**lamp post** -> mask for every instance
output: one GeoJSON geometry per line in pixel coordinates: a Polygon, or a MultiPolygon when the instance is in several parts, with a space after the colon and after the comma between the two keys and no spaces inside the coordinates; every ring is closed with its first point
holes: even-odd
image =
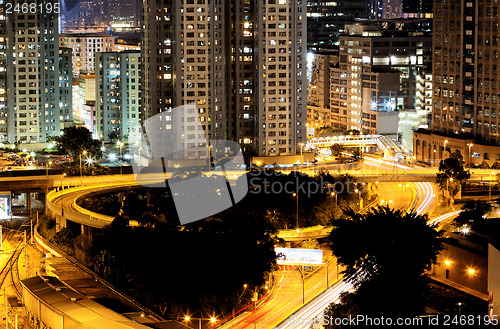
{"type": "Polygon", "coordinates": [[[63,216],[64,215],[63,210],[63,203],[62,199],[63,189],[63,180],[66,175],[66,173],[62,173],[64,174],[61,177],[61,187],[60,191],[61,197],[61,216],[63,216]]]}
{"type": "Polygon", "coordinates": [[[302,173],[303,163],[303,149],[304,143],[301,143],[299,144],[301,148],[300,149],[300,153],[301,151],[300,156],[301,156],[300,158],[301,166],[300,170],[302,173]]]}
{"type": "Polygon", "coordinates": [[[444,141],[444,147],[443,154],[443,156],[445,151],[446,153],[446,146],[449,141],[447,140],[444,141]]]}
{"type": "Polygon", "coordinates": [[[139,147],[138,151],[139,159],[138,168],[139,168],[138,172],[140,175],[141,167],[141,153],[142,147],[139,147]]]}
{"type": "Polygon", "coordinates": [[[449,177],[451,178],[447,179],[447,191],[449,195],[451,201],[452,198],[452,195],[449,189],[449,182],[453,182],[453,177],[449,177]]]}
{"type": "Polygon", "coordinates": [[[212,161],[212,157],[211,153],[212,145],[209,145],[208,160],[208,170],[210,173],[211,169],[212,161]]]}
{"type": "MultiPolygon", "coordinates": [[[[124,145],[124,143],[122,142],[118,142],[118,144],[120,148],[120,156],[119,160],[121,161],[122,153],[122,148],[124,145]]],[[[120,163],[120,175],[122,175],[122,163],[120,163]]]]}
{"type": "Polygon", "coordinates": [[[492,179],[492,175],[496,174],[494,173],[496,172],[490,172],[490,177],[489,192],[489,199],[491,202],[491,188],[493,183],[492,179]]]}
{"type": "Polygon", "coordinates": [[[337,193],[333,192],[331,194],[332,197],[335,196],[336,204],[337,206],[338,204],[338,197],[337,193]]]}
{"type": "MultiPolygon", "coordinates": [[[[47,202],[48,188],[49,181],[48,180],[48,171],[49,167],[52,163],[52,161],[49,161],[46,165],[46,185],[45,202],[47,202]]],[[[47,211],[48,209],[47,205],[45,205],[45,215],[49,214],[48,213],[47,211]]]]}
{"type": "Polygon", "coordinates": [[[354,192],[357,193],[358,193],[359,201],[359,211],[360,209],[360,212],[363,207],[363,200],[361,196],[361,190],[357,189],[355,189],[354,192]]]}
{"type": "Polygon", "coordinates": [[[471,148],[472,148],[474,144],[473,143],[469,143],[467,144],[468,148],[469,164],[469,168],[471,168],[471,148]]]}
{"type": "MultiPolygon", "coordinates": [[[[298,265],[297,268],[300,274],[301,274],[302,284],[302,289],[303,287],[302,292],[303,292],[302,296],[303,304],[305,304],[305,283],[303,269],[302,267],[302,271],[298,265]]],[[[301,266],[303,267],[303,265],[301,266]]]]}
{"type": "Polygon", "coordinates": [[[208,318],[194,318],[189,316],[185,316],[184,319],[186,322],[190,322],[192,320],[198,320],[199,322],[199,329],[203,328],[202,327],[201,321],[204,320],[210,321],[211,324],[215,324],[217,321],[218,320],[214,317],[208,318]]]}
{"type": "Polygon", "coordinates": [[[298,204],[299,204],[298,201],[298,193],[293,193],[292,196],[295,197],[296,197],[296,228],[298,231],[299,227],[299,219],[298,204]]]}
{"type": "Polygon", "coordinates": [[[85,150],[82,152],[80,152],[79,161],[80,159],[80,172],[81,180],[81,184],[83,184],[82,166],[82,154],[83,152],[83,155],[86,155],[87,153],[87,151],[85,150]]]}

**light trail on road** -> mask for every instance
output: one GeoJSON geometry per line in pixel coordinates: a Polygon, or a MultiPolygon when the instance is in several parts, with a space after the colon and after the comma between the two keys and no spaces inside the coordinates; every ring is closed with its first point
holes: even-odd
{"type": "MultiPolygon", "coordinates": [[[[322,316],[327,307],[332,303],[338,303],[340,299],[340,295],[344,292],[354,292],[354,287],[350,281],[351,277],[346,279],[343,279],[328,289],[311,302],[307,304],[275,328],[283,329],[292,328],[301,329],[320,328],[322,316]],[[302,322],[296,320],[301,318],[302,322]]],[[[413,184],[415,184],[417,191],[417,198],[424,196],[423,200],[419,202],[415,212],[418,214],[422,214],[428,211],[433,206],[434,194],[434,189],[433,184],[426,182],[418,182],[413,184]]]]}

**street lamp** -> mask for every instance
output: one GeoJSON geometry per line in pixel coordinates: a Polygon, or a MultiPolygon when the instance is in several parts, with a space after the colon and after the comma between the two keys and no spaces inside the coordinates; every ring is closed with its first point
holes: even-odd
{"type": "MultiPolygon", "coordinates": [[[[117,142],[118,146],[119,144],[120,150],[120,160],[121,162],[122,152],[122,148],[124,145],[124,143],[122,142],[117,142]]],[[[122,173],[122,163],[120,163],[120,176],[122,173]]]]}
{"type": "Polygon", "coordinates": [[[446,153],[446,146],[449,141],[447,140],[444,141],[444,147],[443,154],[443,156],[445,151],[446,153]]]}
{"type": "Polygon", "coordinates": [[[299,216],[298,207],[299,203],[298,201],[299,197],[298,199],[298,195],[297,193],[293,193],[292,196],[295,197],[296,197],[296,228],[298,231],[299,227],[299,216]]]}
{"type": "Polygon", "coordinates": [[[302,271],[298,265],[297,268],[297,269],[301,275],[303,291],[301,292],[303,292],[302,296],[303,304],[305,304],[305,281],[304,276],[303,269],[302,267],[302,271]]]}
{"type": "MultiPolygon", "coordinates": [[[[48,179],[48,170],[50,166],[51,164],[52,166],[52,161],[49,161],[46,165],[46,186],[45,201],[47,204],[48,187],[49,182],[48,179]]],[[[45,209],[45,213],[47,216],[48,212],[48,207],[46,204],[45,209]]]]}
{"type": "Polygon", "coordinates": [[[490,172],[490,177],[489,192],[489,199],[491,202],[491,188],[493,183],[492,180],[492,176],[493,174],[494,176],[495,172],[490,172]]]}
{"type": "Polygon", "coordinates": [[[138,151],[139,161],[138,165],[139,169],[138,172],[140,175],[141,167],[141,153],[142,147],[139,147],[138,151]]]}
{"type": "Polygon", "coordinates": [[[86,156],[87,152],[86,150],[82,151],[84,152],[80,152],[80,157],[79,155],[80,161],[80,170],[81,182],[82,184],[82,153],[83,153],[84,156],[85,154],[86,156]]]}
{"type": "Polygon", "coordinates": [[[468,148],[469,162],[469,168],[471,168],[471,148],[472,148],[474,144],[473,143],[469,143],[467,144],[468,148]]]}
{"type": "Polygon", "coordinates": [[[331,195],[332,197],[335,196],[336,203],[338,206],[338,197],[337,193],[333,192],[331,192],[331,195]]]}
{"type": "Polygon", "coordinates": [[[52,166],[52,161],[49,161],[46,165],[46,175],[48,180],[48,170],[50,166],[51,164],[52,166]]]}
{"type": "Polygon", "coordinates": [[[304,143],[301,143],[299,144],[301,148],[300,149],[301,154],[300,152],[301,157],[300,159],[301,165],[301,170],[300,170],[302,173],[303,163],[303,149],[304,143]]]}
{"type": "Polygon", "coordinates": [[[212,161],[212,152],[211,154],[212,145],[209,145],[208,160],[208,169],[209,173],[211,171],[212,161]]]}
{"type": "Polygon", "coordinates": [[[359,211],[360,209],[360,212],[363,207],[363,200],[361,196],[361,190],[357,189],[355,189],[354,192],[357,193],[358,193],[359,201],[359,211]]]}
{"type": "Polygon", "coordinates": [[[449,182],[453,182],[453,177],[449,177],[451,178],[447,179],[447,191],[449,195],[450,199],[452,199],[452,195],[449,189],[449,182]]]}
{"type": "Polygon", "coordinates": [[[61,187],[60,191],[61,197],[61,216],[63,216],[64,214],[63,210],[64,211],[62,198],[63,190],[63,181],[64,177],[68,174],[64,173],[63,174],[61,177],[61,187]]]}
{"type": "Polygon", "coordinates": [[[184,319],[186,322],[190,322],[192,320],[199,320],[199,329],[201,329],[202,328],[201,321],[204,320],[210,321],[211,324],[215,324],[217,321],[218,320],[214,317],[208,318],[194,318],[189,316],[185,316],[184,319]]]}

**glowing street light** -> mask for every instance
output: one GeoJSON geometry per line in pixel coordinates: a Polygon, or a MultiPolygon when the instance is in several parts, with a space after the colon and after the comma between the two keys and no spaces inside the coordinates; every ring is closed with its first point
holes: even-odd
{"type": "Polygon", "coordinates": [[[204,320],[208,321],[212,324],[214,324],[217,322],[217,318],[212,316],[213,317],[207,318],[194,318],[188,315],[187,314],[184,318],[184,319],[186,322],[190,322],[192,320],[198,320],[199,322],[199,329],[203,328],[202,327],[201,321],[204,320]]]}
{"type": "Polygon", "coordinates": [[[332,197],[335,196],[336,203],[338,206],[338,197],[337,193],[333,192],[331,192],[331,195],[332,197]]]}
{"type": "MultiPolygon", "coordinates": [[[[121,162],[122,154],[122,149],[124,145],[124,143],[120,141],[116,143],[118,144],[116,145],[119,145],[120,149],[120,160],[121,162]]],[[[122,163],[120,163],[120,176],[122,173],[122,167],[123,167],[122,163]]]]}
{"type": "Polygon", "coordinates": [[[296,198],[296,228],[298,231],[299,227],[299,210],[298,205],[299,207],[299,202],[298,200],[299,198],[297,193],[293,193],[292,196],[296,198]]]}
{"type": "Polygon", "coordinates": [[[82,180],[82,175],[83,177],[82,172],[82,154],[85,155],[87,154],[87,151],[85,150],[82,151],[84,152],[81,152],[79,156],[80,160],[80,170],[81,182],[82,180]]]}
{"type": "Polygon", "coordinates": [[[468,148],[469,162],[469,169],[471,166],[471,148],[472,148],[474,144],[473,143],[469,143],[467,144],[468,148]]]}

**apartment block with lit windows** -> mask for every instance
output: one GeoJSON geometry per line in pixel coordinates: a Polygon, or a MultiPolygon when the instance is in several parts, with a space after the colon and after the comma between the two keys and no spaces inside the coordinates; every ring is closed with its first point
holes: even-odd
{"type": "MultiPolygon", "coordinates": [[[[227,0],[212,2],[197,0],[167,1],[160,4],[155,1],[145,1],[142,8],[143,18],[143,43],[141,47],[143,58],[142,105],[144,119],[165,112],[171,112],[174,107],[195,103],[207,139],[232,140],[239,142],[246,153],[265,155],[287,155],[296,153],[298,143],[305,142],[306,104],[306,94],[307,90],[305,65],[306,43],[306,1],[267,0],[258,2],[246,0],[227,0]]],[[[167,114],[166,118],[174,122],[175,118],[167,114]]]]}
{"type": "Polygon", "coordinates": [[[138,141],[140,110],[140,52],[105,52],[96,54],[95,87],[96,96],[95,111],[95,121],[94,132],[97,138],[106,141],[110,141],[116,138],[122,141],[127,141],[131,143],[138,141]]]}
{"type": "Polygon", "coordinates": [[[436,0],[434,4],[434,65],[433,69],[434,87],[432,129],[446,133],[459,135],[466,134],[477,139],[483,139],[500,143],[500,66],[499,62],[500,46],[500,3],[495,1],[477,0],[466,0],[462,1],[454,0],[436,0]]]}
{"type": "Polygon", "coordinates": [[[418,102],[425,102],[425,98],[419,97],[419,85],[427,82],[418,77],[430,70],[429,66],[431,47],[431,38],[416,30],[413,24],[420,28],[425,30],[424,20],[380,21],[353,25],[346,27],[347,35],[340,37],[339,67],[332,70],[331,110],[334,128],[376,132],[372,118],[375,113],[366,114],[369,109],[375,109],[379,111],[413,111],[424,106],[418,102]],[[379,84],[379,79],[386,74],[388,79],[392,72],[399,75],[399,86],[379,84]],[[404,25],[408,25],[405,30],[404,25]]]}
{"type": "Polygon", "coordinates": [[[58,18],[56,14],[48,14],[14,13],[7,15],[5,34],[8,40],[6,69],[7,75],[7,117],[8,133],[7,140],[12,143],[17,141],[23,143],[36,143],[45,142],[49,136],[59,136],[66,123],[70,123],[72,119],[71,102],[71,83],[67,75],[72,73],[69,64],[68,49],[59,48],[58,37],[58,18]]]}
{"type": "MultiPolygon", "coordinates": [[[[5,15],[1,15],[0,18],[0,142],[4,143],[8,141],[8,102],[7,104],[8,97],[8,93],[7,89],[8,85],[7,72],[8,63],[7,50],[8,45],[7,40],[7,20],[5,15]]],[[[5,2],[0,4],[0,8],[2,8],[5,12],[5,2]]]]}
{"type": "Polygon", "coordinates": [[[99,52],[109,52],[114,50],[115,42],[115,38],[107,34],[91,33],[72,33],[68,34],[60,34],[59,39],[59,43],[61,47],[71,48],[73,56],[73,74],[76,78],[81,73],[94,73],[95,63],[95,54],[99,52]]]}

